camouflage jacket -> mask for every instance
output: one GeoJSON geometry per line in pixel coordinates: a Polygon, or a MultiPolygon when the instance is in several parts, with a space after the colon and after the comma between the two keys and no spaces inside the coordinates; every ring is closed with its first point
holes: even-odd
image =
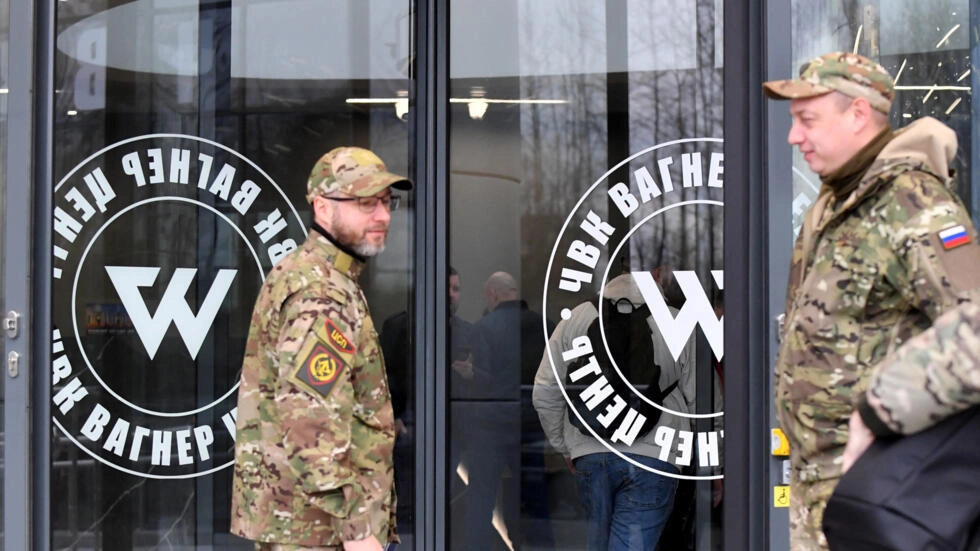
{"type": "Polygon", "coordinates": [[[364,297],[355,280],[364,266],[316,231],[311,231],[304,245],[277,264],[267,278],[255,306],[247,343],[239,391],[231,532],[253,540],[329,548],[374,535],[380,542],[395,541],[393,470],[394,423],[390,396],[377,335],[364,297]]]}
{"type": "MultiPolygon", "coordinates": [[[[806,217],[793,254],[782,343],[776,365],[776,408],[779,422],[789,438],[795,478],[804,482],[834,479],[840,476],[840,459],[847,436],[848,419],[855,405],[867,389],[872,368],[910,339],[928,329],[943,313],[978,296],[977,282],[980,271],[980,248],[968,214],[949,186],[948,167],[957,147],[954,132],[937,121],[926,117],[899,131],[880,153],[853,192],[840,203],[825,185],[806,217]],[[963,230],[967,242],[951,246],[942,237],[963,230]]],[[[947,378],[938,384],[957,384],[947,378]]]]}
{"type": "Polygon", "coordinates": [[[952,414],[980,403],[980,302],[967,302],[937,318],[931,328],[912,339],[876,366],[871,378],[867,393],[859,399],[857,406],[866,425],[878,436],[915,433],[926,428],[952,414]]]}

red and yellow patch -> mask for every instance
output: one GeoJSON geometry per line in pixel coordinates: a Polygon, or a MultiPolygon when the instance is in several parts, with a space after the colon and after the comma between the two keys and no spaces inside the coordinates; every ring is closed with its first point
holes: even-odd
{"type": "Polygon", "coordinates": [[[294,375],[297,380],[322,396],[328,395],[342,372],[346,364],[325,346],[318,342],[308,355],[294,375]]]}
{"type": "Polygon", "coordinates": [[[354,347],[350,340],[349,340],[330,319],[325,322],[325,328],[328,338],[338,351],[345,353],[354,353],[354,347]]]}

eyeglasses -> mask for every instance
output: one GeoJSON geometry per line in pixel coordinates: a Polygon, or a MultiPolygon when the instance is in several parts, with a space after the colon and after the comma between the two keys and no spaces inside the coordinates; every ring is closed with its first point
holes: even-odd
{"type": "Polygon", "coordinates": [[[324,198],[330,200],[340,202],[355,202],[362,213],[373,213],[380,203],[389,212],[397,210],[400,203],[400,196],[390,195],[380,197],[376,196],[362,197],[350,197],[346,198],[325,196],[324,198]]]}

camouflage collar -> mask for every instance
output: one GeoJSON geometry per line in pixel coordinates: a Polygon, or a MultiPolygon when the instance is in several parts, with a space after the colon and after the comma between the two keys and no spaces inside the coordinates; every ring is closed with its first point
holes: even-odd
{"type": "Polygon", "coordinates": [[[325,258],[334,268],[348,276],[351,280],[356,280],[365,266],[365,259],[340,245],[326,230],[314,223],[307,237],[304,247],[314,255],[325,258]]]}
{"type": "Polygon", "coordinates": [[[921,171],[931,173],[923,163],[911,158],[882,158],[878,157],[871,165],[865,173],[854,190],[845,198],[839,201],[833,206],[832,217],[836,217],[845,213],[876,193],[901,174],[912,171],[921,171]]]}
{"type": "Polygon", "coordinates": [[[870,167],[882,150],[892,139],[893,133],[890,127],[885,127],[859,151],[833,173],[821,179],[823,184],[827,185],[834,191],[835,199],[840,202],[848,198],[857,187],[870,167]]]}

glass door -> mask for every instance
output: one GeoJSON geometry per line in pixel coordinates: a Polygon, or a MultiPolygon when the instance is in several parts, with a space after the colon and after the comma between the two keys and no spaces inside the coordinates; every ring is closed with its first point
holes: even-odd
{"type": "MultiPolygon", "coordinates": [[[[891,128],[898,130],[927,115],[936,119],[954,130],[959,145],[950,167],[955,170],[954,191],[970,211],[975,223],[980,219],[980,121],[977,98],[980,85],[977,68],[980,39],[980,9],[975,1],[957,0],[924,3],[911,0],[881,1],[837,1],[817,3],[797,0],[767,9],[779,16],[767,22],[767,80],[791,78],[812,58],[834,51],[856,52],[881,64],[894,78],[896,95],[890,111],[891,128]]],[[[767,192],[771,209],[767,219],[769,249],[767,261],[770,277],[769,308],[774,328],[777,315],[785,309],[785,288],[794,240],[802,227],[805,214],[816,198],[821,185],[820,177],[811,171],[798,148],[787,144],[790,121],[787,102],[767,101],[768,134],[767,161],[769,178],[767,192]]],[[[780,497],[787,495],[791,468],[782,451],[770,464],[772,487],[765,490],[770,497],[769,548],[778,551],[789,549],[788,502],[780,497]]],[[[771,362],[775,361],[776,346],[773,342],[771,362]]]]}
{"type": "Polygon", "coordinates": [[[451,2],[449,145],[449,358],[445,375],[449,382],[449,548],[454,549],[604,549],[617,540],[645,549],[720,549],[723,427],[723,277],[722,2],[656,1],[569,2],[513,1],[488,3],[463,0],[451,2]]]}
{"type": "MultiPolygon", "coordinates": [[[[980,172],[976,165],[977,108],[974,100],[977,80],[975,56],[978,40],[976,32],[979,7],[967,0],[948,0],[943,2],[922,4],[909,0],[891,2],[873,1],[815,4],[799,1],[792,2],[792,64],[784,69],[785,78],[810,59],[831,51],[853,51],[879,62],[895,79],[896,98],[891,109],[891,126],[898,129],[923,116],[934,117],[957,132],[959,151],[951,167],[956,173],[956,191],[965,204],[977,211],[980,182],[980,172]]],[[[798,151],[793,152],[793,233],[798,233],[805,210],[814,201],[820,183],[798,151]]]]}
{"type": "MultiPolygon", "coordinates": [[[[345,144],[373,149],[395,173],[411,174],[408,101],[412,97],[411,2],[286,0],[180,1],[139,0],[131,2],[58,2],[56,17],[52,284],[52,420],[50,514],[53,549],[135,549],[168,548],[251,549],[253,544],[229,534],[231,478],[239,374],[253,304],[268,270],[303,241],[310,223],[305,184],[315,161],[326,151],[345,144]]],[[[370,262],[360,280],[377,323],[406,311],[411,317],[413,202],[409,195],[392,217],[388,250],[370,262]]],[[[410,427],[413,396],[408,393],[403,404],[406,425],[410,427]]],[[[411,451],[415,442],[407,430],[399,444],[411,451]]],[[[402,521],[402,532],[411,539],[411,517],[402,521]]],[[[401,353],[412,355],[412,342],[407,340],[401,353]]]]}

